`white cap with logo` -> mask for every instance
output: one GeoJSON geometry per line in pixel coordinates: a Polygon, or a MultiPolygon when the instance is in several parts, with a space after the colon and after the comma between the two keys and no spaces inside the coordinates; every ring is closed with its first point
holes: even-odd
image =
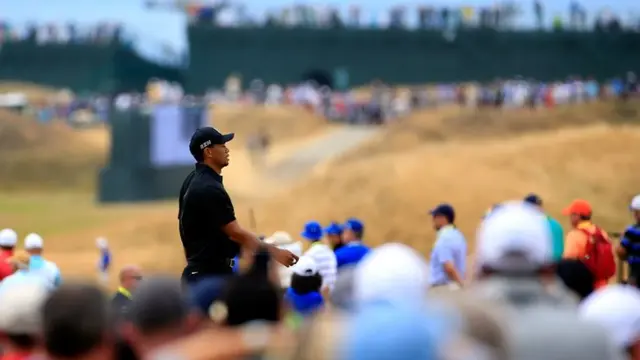
{"type": "Polygon", "coordinates": [[[636,195],[632,200],[630,204],[630,209],[633,211],[640,211],[640,194],[638,195],[636,195]]]}

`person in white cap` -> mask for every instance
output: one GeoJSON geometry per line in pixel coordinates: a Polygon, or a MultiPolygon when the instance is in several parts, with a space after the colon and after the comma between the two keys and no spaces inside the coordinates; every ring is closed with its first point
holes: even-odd
{"type": "Polygon", "coordinates": [[[520,202],[510,202],[503,205],[486,217],[478,229],[476,249],[477,253],[476,264],[480,273],[476,284],[472,285],[469,296],[485,300],[489,299],[497,305],[503,307],[510,335],[511,358],[526,360],[579,359],[583,360],[618,359],[617,354],[604,329],[580,319],[577,312],[577,297],[569,295],[554,273],[551,236],[546,217],[532,205],[520,202]]]}
{"type": "Polygon", "coordinates": [[[400,243],[388,243],[374,249],[355,267],[353,283],[354,306],[358,307],[373,302],[381,302],[401,304],[422,304],[429,286],[429,277],[428,264],[424,258],[412,248],[400,243]]]}
{"type": "Polygon", "coordinates": [[[24,248],[31,256],[29,270],[32,274],[40,276],[45,281],[50,283],[53,287],[57,287],[61,282],[61,275],[58,266],[54,263],[43,258],[42,254],[44,245],[42,237],[35,233],[30,233],[25,237],[24,244],[24,248]]]}
{"type": "Polygon", "coordinates": [[[630,204],[630,211],[633,213],[634,223],[625,229],[619,245],[616,250],[618,257],[629,265],[629,278],[627,279],[627,283],[640,287],[640,195],[636,195],[632,200],[630,204]]]}
{"type": "Polygon", "coordinates": [[[630,360],[640,360],[640,290],[634,287],[622,285],[611,285],[592,294],[584,300],[579,309],[580,314],[585,320],[594,322],[604,327],[608,332],[614,343],[623,355],[630,360]]]}
{"type": "Polygon", "coordinates": [[[9,276],[13,273],[13,269],[11,265],[7,263],[8,259],[13,256],[15,246],[16,246],[18,236],[16,232],[12,229],[7,228],[0,231],[0,281],[9,276]]]}
{"type": "MultiPolygon", "coordinates": [[[[300,258],[302,255],[302,245],[300,241],[295,241],[288,232],[281,231],[277,231],[267,238],[264,241],[281,249],[287,250],[300,258]]],[[[279,276],[282,289],[286,289],[290,286],[291,278],[293,271],[291,267],[287,267],[278,263],[278,276],[279,276]]]]}
{"type": "Polygon", "coordinates": [[[48,295],[48,290],[40,283],[21,283],[9,291],[0,291],[0,347],[3,359],[30,359],[33,355],[37,355],[40,334],[42,329],[41,316],[40,310],[44,303],[48,295]]]}

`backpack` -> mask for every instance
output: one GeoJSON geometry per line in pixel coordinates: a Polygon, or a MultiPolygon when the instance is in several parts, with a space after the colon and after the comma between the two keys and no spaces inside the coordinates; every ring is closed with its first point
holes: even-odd
{"type": "Polygon", "coordinates": [[[613,246],[610,241],[606,239],[601,229],[596,226],[595,231],[591,232],[585,229],[580,230],[587,235],[588,239],[584,258],[581,260],[592,273],[596,281],[603,280],[607,280],[614,276],[616,272],[616,265],[614,255],[613,246]]]}

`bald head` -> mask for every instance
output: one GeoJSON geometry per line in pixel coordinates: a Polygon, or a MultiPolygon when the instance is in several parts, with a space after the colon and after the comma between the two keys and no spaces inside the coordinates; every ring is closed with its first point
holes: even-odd
{"type": "Polygon", "coordinates": [[[142,271],[140,267],[135,265],[127,265],[121,269],[119,275],[120,285],[129,291],[133,291],[136,287],[138,283],[142,278],[142,271]]]}

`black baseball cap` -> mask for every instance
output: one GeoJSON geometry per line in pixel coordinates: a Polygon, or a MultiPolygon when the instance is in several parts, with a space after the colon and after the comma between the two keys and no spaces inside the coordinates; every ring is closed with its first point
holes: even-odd
{"type": "Polygon", "coordinates": [[[430,211],[431,215],[434,216],[444,216],[451,224],[455,219],[455,211],[453,207],[449,204],[443,203],[444,204],[440,204],[430,211]]]}
{"type": "Polygon", "coordinates": [[[524,202],[539,206],[543,204],[541,197],[536,194],[532,193],[531,193],[524,198],[524,202]]]}
{"type": "Polygon", "coordinates": [[[233,139],[235,135],[234,133],[223,134],[219,132],[219,131],[212,127],[204,127],[196,130],[192,136],[190,140],[189,147],[190,153],[197,159],[201,156],[204,149],[213,145],[225,144],[233,139]]]}

